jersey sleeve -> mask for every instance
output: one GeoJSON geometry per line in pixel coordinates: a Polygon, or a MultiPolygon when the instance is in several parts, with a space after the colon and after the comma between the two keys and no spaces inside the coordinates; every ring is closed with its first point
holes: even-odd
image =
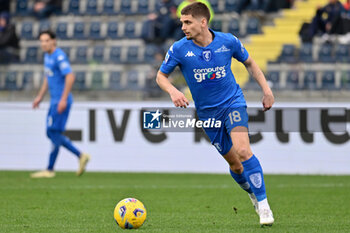
{"type": "Polygon", "coordinates": [[[176,57],[174,49],[174,45],[172,45],[169,49],[162,64],[160,68],[160,70],[162,73],[169,74],[174,70],[176,66],[180,64],[178,59],[176,57]]]}
{"type": "Polygon", "coordinates": [[[70,73],[72,73],[72,69],[68,59],[66,55],[64,53],[60,53],[57,57],[56,61],[57,63],[58,68],[62,75],[64,75],[64,76],[70,73]]]}
{"type": "Polygon", "coordinates": [[[249,55],[247,51],[239,39],[232,35],[233,39],[233,53],[232,57],[233,57],[239,61],[243,63],[244,62],[248,59],[249,55]]]}

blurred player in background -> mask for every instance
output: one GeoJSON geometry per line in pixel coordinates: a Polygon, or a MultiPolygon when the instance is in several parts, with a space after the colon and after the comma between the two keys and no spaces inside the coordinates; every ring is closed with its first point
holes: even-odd
{"type": "Polygon", "coordinates": [[[181,15],[182,29],[185,33],[185,37],[171,46],[157,75],[157,83],[164,91],[168,92],[173,102],[176,107],[187,107],[189,103],[184,94],[175,88],[168,79],[169,74],[173,71],[175,67],[179,66],[192,93],[199,119],[204,121],[213,118],[222,122],[221,128],[206,128],[205,131],[212,143],[229,164],[232,177],[248,194],[260,219],[260,225],[272,225],[274,221],[273,215],[267,200],[262,168],[257,158],[251,151],[248,133],[248,115],[246,109],[246,103],[241,89],[236,82],[231,70],[231,61],[233,57],[244,64],[249,72],[255,79],[262,89],[263,93],[262,105],[265,111],[271,108],[274,102],[274,96],[266,81],[265,76],[238,39],[231,34],[212,31],[207,25],[211,14],[205,4],[197,2],[183,8],[181,15]]]}
{"type": "Polygon", "coordinates": [[[40,33],[39,38],[42,50],[45,52],[44,59],[44,68],[45,72],[42,86],[37,96],[33,102],[33,108],[38,108],[48,88],[49,89],[51,100],[46,122],[47,130],[46,132],[48,137],[52,143],[52,151],[50,152],[49,163],[46,170],[30,174],[32,178],[50,178],[55,176],[54,169],[54,165],[61,145],[78,157],[79,161],[79,168],[76,175],[80,176],[84,171],[87,163],[90,159],[89,155],[85,153],[81,153],[72,143],[67,137],[63,135],[71,106],[73,102],[73,98],[71,91],[75,79],[70,64],[66,55],[61,49],[56,47],[56,37],[54,33],[50,31],[44,31],[40,33]]]}

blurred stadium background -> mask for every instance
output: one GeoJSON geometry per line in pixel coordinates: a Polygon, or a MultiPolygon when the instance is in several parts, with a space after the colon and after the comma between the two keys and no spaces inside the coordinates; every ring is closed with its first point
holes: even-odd
{"type": "MultiPolygon", "coordinates": [[[[100,154],[91,165],[91,170],[134,171],[163,171],[224,172],[224,162],[218,162],[214,151],[200,133],[183,136],[179,134],[164,134],[147,136],[140,128],[138,116],[140,109],[147,107],[171,107],[170,98],[156,86],[155,75],[169,46],[174,42],[173,38],[146,40],[142,36],[143,26],[152,12],[161,12],[158,6],[168,0],[69,0],[59,1],[61,8],[50,16],[38,19],[31,14],[35,1],[30,0],[10,1],[9,11],[20,42],[18,57],[3,59],[0,65],[0,87],[2,138],[2,158],[9,163],[2,162],[1,169],[37,169],[45,163],[44,155],[49,149],[49,143],[45,138],[44,124],[46,105],[39,111],[31,111],[30,103],[37,92],[43,78],[43,56],[37,38],[41,30],[50,29],[57,33],[58,44],[68,55],[76,75],[76,80],[73,90],[76,102],[68,124],[68,135],[92,154],[100,154]],[[200,168],[194,168],[193,163],[198,157],[185,156],[187,151],[192,149],[204,154],[200,168]],[[109,159],[126,162],[135,158],[141,159],[142,163],[125,166],[121,164],[105,163],[109,159]],[[130,157],[113,157],[106,154],[113,154],[115,150],[134,155],[130,157]],[[155,166],[153,161],[163,161],[167,166],[155,166]],[[214,168],[207,168],[206,163],[221,164],[214,168]],[[188,138],[185,146],[178,148],[177,144],[188,138]],[[22,138],[22,146],[18,147],[17,138],[22,138]],[[159,156],[166,152],[169,157],[159,156]],[[103,142],[102,137],[111,139],[103,142]],[[144,157],[137,151],[141,149],[144,157]],[[22,161],[19,166],[18,155],[22,161]],[[181,159],[175,160],[180,153],[181,159]],[[166,163],[171,158],[173,163],[166,163]]],[[[349,10],[338,15],[341,19],[341,32],[328,34],[318,32],[311,38],[303,28],[311,23],[316,14],[316,9],[332,2],[327,0],[261,1],[267,3],[257,8],[252,3],[258,1],[232,0],[209,0],[215,15],[211,23],[211,28],[236,35],[245,45],[251,55],[263,70],[276,96],[276,107],[294,107],[298,109],[342,107],[341,119],[348,130],[350,86],[350,69],[349,10]]],[[[350,168],[344,167],[349,160],[343,151],[348,147],[349,139],[348,131],[329,136],[318,127],[315,137],[299,137],[298,132],[292,132],[298,139],[282,137],[277,133],[277,139],[270,133],[253,142],[255,151],[263,156],[263,161],[269,173],[350,173],[350,168]],[[274,159],[289,147],[293,147],[294,153],[282,160],[274,159]],[[306,156],[314,162],[311,166],[296,166],[306,156]],[[330,153],[337,151],[337,159],[325,156],[318,160],[318,153],[330,153]],[[328,168],[329,163],[334,164],[333,169],[328,168]],[[294,168],[289,167],[289,163],[296,164],[294,168]]],[[[261,94],[257,85],[248,74],[242,64],[233,61],[232,70],[244,91],[249,106],[259,106],[261,94]]],[[[171,77],[177,87],[190,97],[187,86],[178,70],[171,77]]],[[[60,156],[58,168],[73,170],[70,156],[60,156]]],[[[310,121],[320,120],[322,127],[326,124],[320,113],[310,121]]],[[[178,6],[182,1],[174,0],[174,7],[178,6]]],[[[271,115],[280,113],[272,111],[271,115]]]]}
{"type": "MultiPolygon", "coordinates": [[[[147,15],[156,9],[157,0],[88,0],[84,1],[74,0],[62,0],[62,11],[40,21],[30,15],[30,10],[33,6],[33,1],[29,0],[11,1],[10,9],[20,42],[19,61],[0,66],[0,80],[1,100],[10,101],[27,100],[38,88],[42,79],[42,63],[43,57],[38,44],[37,38],[39,31],[50,28],[57,33],[58,44],[67,54],[72,62],[77,78],[74,88],[76,99],[89,100],[109,100],[115,97],[127,99],[142,100],[149,98],[166,98],[166,94],[160,93],[154,83],[155,71],[161,61],[155,56],[161,51],[165,53],[174,40],[169,39],[159,46],[151,43],[145,43],[141,37],[142,23],[147,20],[147,15]]],[[[215,30],[232,33],[240,39],[265,73],[279,100],[298,99],[302,101],[312,96],[312,100],[347,100],[349,96],[350,81],[349,58],[349,42],[340,43],[337,35],[333,35],[333,40],[324,40],[317,36],[312,41],[303,43],[300,38],[299,33],[303,23],[310,22],[315,15],[316,7],[325,5],[328,0],[288,1],[275,1],[269,12],[247,9],[238,14],[237,10],[240,0],[211,0],[210,2],[216,14],[210,26],[215,30]],[[292,7],[286,9],[281,7],[292,7]]],[[[240,64],[234,63],[232,69],[238,81],[247,92],[246,98],[256,100],[257,87],[240,64]]],[[[180,88],[185,83],[179,78],[180,88]]],[[[176,0],[174,4],[179,4],[182,0],[176,0]]]]}

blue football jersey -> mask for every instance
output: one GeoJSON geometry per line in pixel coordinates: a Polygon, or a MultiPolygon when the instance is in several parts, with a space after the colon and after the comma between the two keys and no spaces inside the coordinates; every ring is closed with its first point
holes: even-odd
{"type": "MultiPolygon", "coordinates": [[[[66,55],[60,48],[56,48],[52,54],[45,53],[44,58],[44,72],[46,77],[48,81],[49,90],[51,99],[51,104],[57,103],[60,101],[65,85],[66,75],[72,72],[72,70],[68,59],[66,55]]],[[[72,95],[70,92],[68,99],[68,101],[72,102],[72,95]]]]}
{"type": "Polygon", "coordinates": [[[179,66],[189,87],[198,112],[202,110],[228,106],[244,106],[246,105],[241,88],[238,85],[231,70],[231,63],[232,57],[241,62],[247,61],[249,56],[247,51],[239,40],[233,34],[211,31],[214,35],[213,41],[206,47],[201,47],[197,45],[191,40],[187,40],[186,37],[176,42],[170,47],[160,68],[160,71],[166,74],[170,74],[176,66],[179,66]]]}

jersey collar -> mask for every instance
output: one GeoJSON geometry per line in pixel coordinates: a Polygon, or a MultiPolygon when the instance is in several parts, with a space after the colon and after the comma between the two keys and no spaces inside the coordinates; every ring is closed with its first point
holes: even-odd
{"type": "Polygon", "coordinates": [[[209,30],[213,36],[213,39],[211,43],[205,47],[202,47],[194,43],[192,39],[191,42],[194,46],[195,46],[202,49],[206,49],[210,47],[214,42],[215,41],[217,36],[216,37],[216,32],[209,28],[209,30]]]}

